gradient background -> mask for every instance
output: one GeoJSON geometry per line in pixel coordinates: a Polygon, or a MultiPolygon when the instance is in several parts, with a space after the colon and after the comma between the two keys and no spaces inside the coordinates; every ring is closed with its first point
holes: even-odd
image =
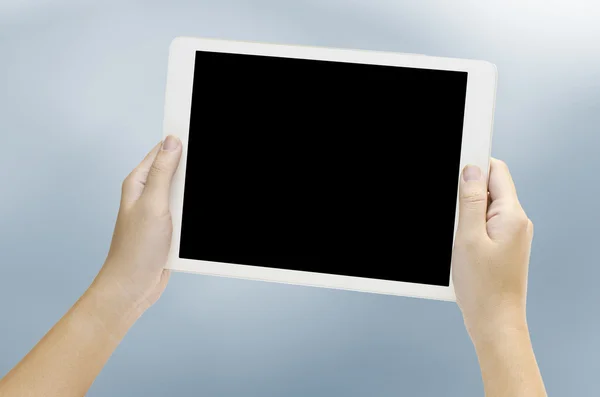
{"type": "MultiPolygon", "coordinates": [[[[107,252],[118,207],[121,181],[161,136],[168,45],[175,36],[183,35],[416,53],[490,60],[498,65],[499,81],[493,154],[510,165],[524,206],[536,226],[529,285],[529,319],[535,351],[550,395],[598,395],[599,352],[600,244],[597,171],[600,167],[600,23],[600,5],[592,1],[386,1],[294,0],[145,1],[1,0],[0,13],[0,107],[2,204],[0,208],[0,374],[6,373],[70,307],[93,279],[107,252]]],[[[479,396],[483,394],[477,360],[456,305],[449,303],[180,274],[175,274],[162,300],[135,325],[92,387],[89,396],[423,396],[446,395],[479,396]]]]}

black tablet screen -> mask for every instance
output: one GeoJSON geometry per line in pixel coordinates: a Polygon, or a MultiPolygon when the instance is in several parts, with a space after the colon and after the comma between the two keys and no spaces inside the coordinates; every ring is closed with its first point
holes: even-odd
{"type": "Polygon", "coordinates": [[[184,258],[445,286],[449,285],[450,269],[467,79],[467,72],[433,70],[197,51],[195,65],[179,257],[184,258]]]}

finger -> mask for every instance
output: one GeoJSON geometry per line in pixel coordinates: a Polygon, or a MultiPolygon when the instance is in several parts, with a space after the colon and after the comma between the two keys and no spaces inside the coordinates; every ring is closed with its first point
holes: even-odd
{"type": "Polygon", "coordinates": [[[486,216],[488,197],[486,179],[479,167],[473,165],[469,165],[464,168],[460,179],[459,192],[459,219],[458,223],[457,234],[466,235],[487,235],[486,230],[486,216]]]}
{"type": "Polygon", "coordinates": [[[494,201],[500,200],[512,202],[518,202],[517,192],[511,175],[507,165],[503,161],[493,158],[492,157],[490,166],[489,189],[491,200],[494,201]]]}
{"type": "Polygon", "coordinates": [[[156,208],[168,210],[169,206],[169,201],[171,182],[180,161],[182,150],[182,146],[180,141],[176,136],[169,135],[165,140],[150,168],[147,178],[143,194],[156,208]]]}
{"type": "Polygon", "coordinates": [[[144,189],[148,173],[153,162],[160,149],[162,142],[159,142],[132,171],[124,180],[122,188],[122,202],[128,203],[136,201],[141,195],[144,189]]]}

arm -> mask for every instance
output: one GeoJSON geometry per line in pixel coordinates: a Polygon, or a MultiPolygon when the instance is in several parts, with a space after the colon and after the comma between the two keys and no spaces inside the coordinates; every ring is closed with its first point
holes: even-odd
{"type": "Polygon", "coordinates": [[[121,205],[110,250],[104,266],[88,290],[63,317],[17,365],[0,382],[0,395],[4,397],[31,397],[35,396],[56,397],[84,396],[114,350],[135,322],[160,296],[168,281],[168,272],[163,269],[169,249],[172,228],[168,202],[171,179],[177,167],[181,153],[181,146],[177,138],[168,138],[163,146],[157,145],[126,179],[123,185],[121,205]]]}
{"type": "Polygon", "coordinates": [[[0,396],[84,396],[87,391],[114,350],[139,315],[131,308],[126,309],[120,314],[116,314],[111,307],[111,303],[88,291],[79,300],[27,355],[21,362],[0,381],[0,396]]]}
{"type": "Polygon", "coordinates": [[[467,330],[473,342],[479,360],[486,397],[547,397],[546,390],[533,351],[526,318],[526,300],[528,267],[533,231],[533,226],[520,205],[512,178],[506,165],[492,158],[488,185],[477,167],[468,167],[464,170],[460,185],[459,223],[456,234],[453,258],[453,280],[458,304],[462,312],[467,330]]]}
{"type": "Polygon", "coordinates": [[[512,315],[501,325],[492,330],[480,330],[473,333],[473,340],[481,368],[482,376],[487,396],[526,396],[545,397],[546,393],[540,372],[534,354],[527,325],[521,315],[512,315]]]}

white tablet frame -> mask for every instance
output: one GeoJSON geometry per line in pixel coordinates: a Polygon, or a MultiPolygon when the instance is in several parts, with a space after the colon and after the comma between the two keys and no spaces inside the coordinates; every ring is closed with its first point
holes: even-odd
{"type": "MultiPolygon", "coordinates": [[[[468,71],[468,77],[460,169],[469,164],[478,165],[488,175],[496,91],[497,73],[495,65],[485,61],[448,58],[411,54],[270,44],[185,37],[175,38],[170,47],[167,80],[163,135],[174,134],[181,139],[183,146],[182,158],[172,184],[171,201],[171,211],[173,223],[172,243],[166,268],[179,271],[219,276],[376,293],[452,301],[456,301],[451,276],[449,287],[427,285],[326,274],[253,266],[193,260],[179,258],[179,249],[190,116],[196,51],[209,51],[359,63],[460,71],[468,71]]],[[[460,177],[457,173],[457,185],[460,177]]],[[[458,206],[455,214],[458,218],[458,206]]]]}

